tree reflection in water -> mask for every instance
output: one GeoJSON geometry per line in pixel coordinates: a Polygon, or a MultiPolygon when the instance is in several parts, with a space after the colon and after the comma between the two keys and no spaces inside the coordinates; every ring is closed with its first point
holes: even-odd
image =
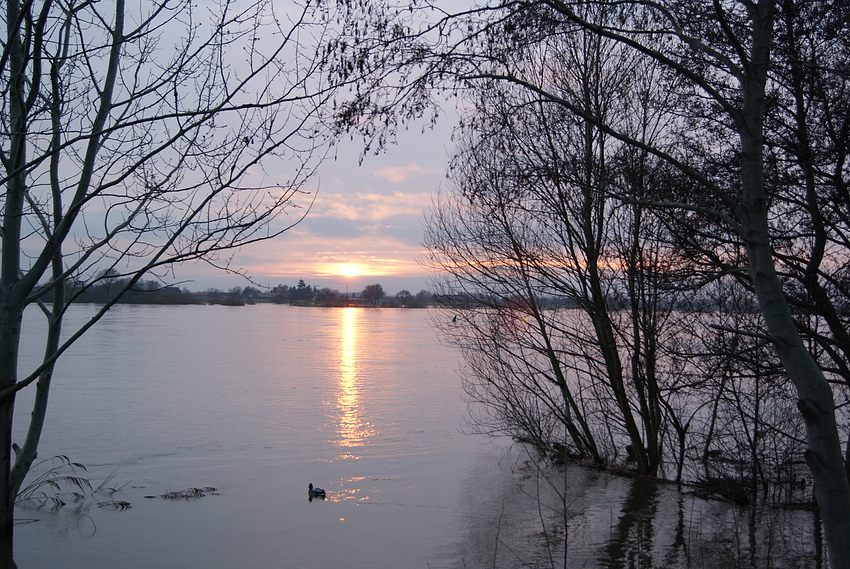
{"type": "Polygon", "coordinates": [[[639,477],[619,476],[575,465],[557,468],[539,465],[519,446],[501,458],[499,470],[476,469],[475,486],[467,488],[465,503],[467,518],[465,544],[459,554],[463,566],[513,567],[652,568],[711,568],[746,567],[763,568],[824,567],[820,535],[815,516],[809,511],[735,505],[730,502],[703,498],[682,488],[639,477]]]}
{"type": "MultiPolygon", "coordinates": [[[[612,531],[612,537],[605,549],[607,555],[603,561],[604,565],[614,568],[629,567],[652,567],[652,544],[654,540],[654,521],[658,514],[658,503],[659,493],[657,484],[644,479],[633,479],[631,483],[622,507],[622,512],[612,531]]],[[[678,539],[674,539],[671,552],[674,557],[679,547],[678,539]]]]}

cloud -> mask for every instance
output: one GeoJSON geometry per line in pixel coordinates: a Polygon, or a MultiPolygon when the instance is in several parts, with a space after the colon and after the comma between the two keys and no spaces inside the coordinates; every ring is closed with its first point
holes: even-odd
{"type": "Polygon", "coordinates": [[[382,194],[375,192],[331,193],[320,192],[313,206],[310,216],[330,217],[344,220],[374,222],[400,216],[413,216],[420,218],[425,210],[431,206],[431,193],[406,193],[397,191],[389,195],[382,194]]]}
{"type": "Polygon", "coordinates": [[[415,176],[430,176],[434,174],[440,174],[441,170],[431,170],[425,169],[414,162],[411,162],[405,166],[394,166],[372,170],[373,176],[386,180],[392,183],[398,183],[405,182],[411,179],[415,176]]]}

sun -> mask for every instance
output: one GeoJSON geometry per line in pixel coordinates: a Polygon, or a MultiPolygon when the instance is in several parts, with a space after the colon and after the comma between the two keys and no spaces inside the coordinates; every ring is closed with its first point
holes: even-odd
{"type": "Polygon", "coordinates": [[[346,263],[338,266],[337,271],[340,275],[351,278],[357,277],[362,275],[364,271],[364,267],[362,265],[354,263],[346,263]]]}

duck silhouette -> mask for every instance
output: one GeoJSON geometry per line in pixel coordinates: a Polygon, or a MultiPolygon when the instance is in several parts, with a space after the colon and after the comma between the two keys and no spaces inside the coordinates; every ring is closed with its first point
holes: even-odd
{"type": "Polygon", "coordinates": [[[319,488],[315,488],[312,483],[309,483],[308,495],[310,499],[317,498],[323,499],[326,497],[326,493],[324,489],[319,488]]]}

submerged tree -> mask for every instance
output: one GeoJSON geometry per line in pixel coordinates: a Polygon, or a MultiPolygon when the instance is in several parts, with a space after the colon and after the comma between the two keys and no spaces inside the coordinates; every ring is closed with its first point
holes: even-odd
{"type": "Polygon", "coordinates": [[[320,110],[334,92],[318,73],[320,61],[315,46],[327,29],[323,13],[293,4],[283,10],[264,0],[205,4],[157,2],[5,1],[2,17],[5,31],[0,56],[0,111],[3,213],[0,300],[0,535],[11,537],[15,497],[36,455],[46,411],[50,384],[57,358],[143,277],[166,278],[172,264],[198,260],[230,270],[228,251],[281,234],[304,216],[311,199],[303,186],[324,154],[329,138],[319,126],[320,110]],[[24,310],[34,304],[48,323],[42,360],[33,370],[19,368],[19,343],[24,310]],[[75,295],[98,283],[114,283],[98,314],[77,330],[62,330],[63,318],[75,295]],[[30,386],[36,393],[30,422],[20,446],[11,439],[16,393],[30,386]]]}
{"type": "MultiPolygon", "coordinates": [[[[670,316],[676,301],[673,284],[687,279],[681,257],[662,240],[666,229],[657,215],[640,203],[624,203],[611,195],[618,191],[642,198],[659,193],[661,185],[677,182],[658,161],[629,147],[556,106],[541,103],[525,89],[495,81],[475,85],[452,170],[451,194],[436,204],[426,230],[426,244],[435,267],[453,276],[448,286],[477,299],[468,310],[482,309],[480,317],[466,316],[462,326],[443,326],[471,363],[466,385],[475,400],[494,411],[495,419],[512,434],[543,449],[555,442],[566,443],[568,452],[607,464],[626,453],[642,473],[657,474],[663,465],[663,434],[682,424],[668,401],[673,375],[662,369],[661,354],[675,324],[670,316]],[[565,429],[566,440],[553,435],[549,420],[540,418],[543,409],[565,429]]],[[[651,140],[668,108],[640,106],[647,99],[663,100],[657,71],[612,42],[587,32],[561,36],[544,36],[517,54],[525,71],[537,67],[551,91],[651,140]],[[632,88],[642,88],[643,98],[627,96],[632,88]]]]}

